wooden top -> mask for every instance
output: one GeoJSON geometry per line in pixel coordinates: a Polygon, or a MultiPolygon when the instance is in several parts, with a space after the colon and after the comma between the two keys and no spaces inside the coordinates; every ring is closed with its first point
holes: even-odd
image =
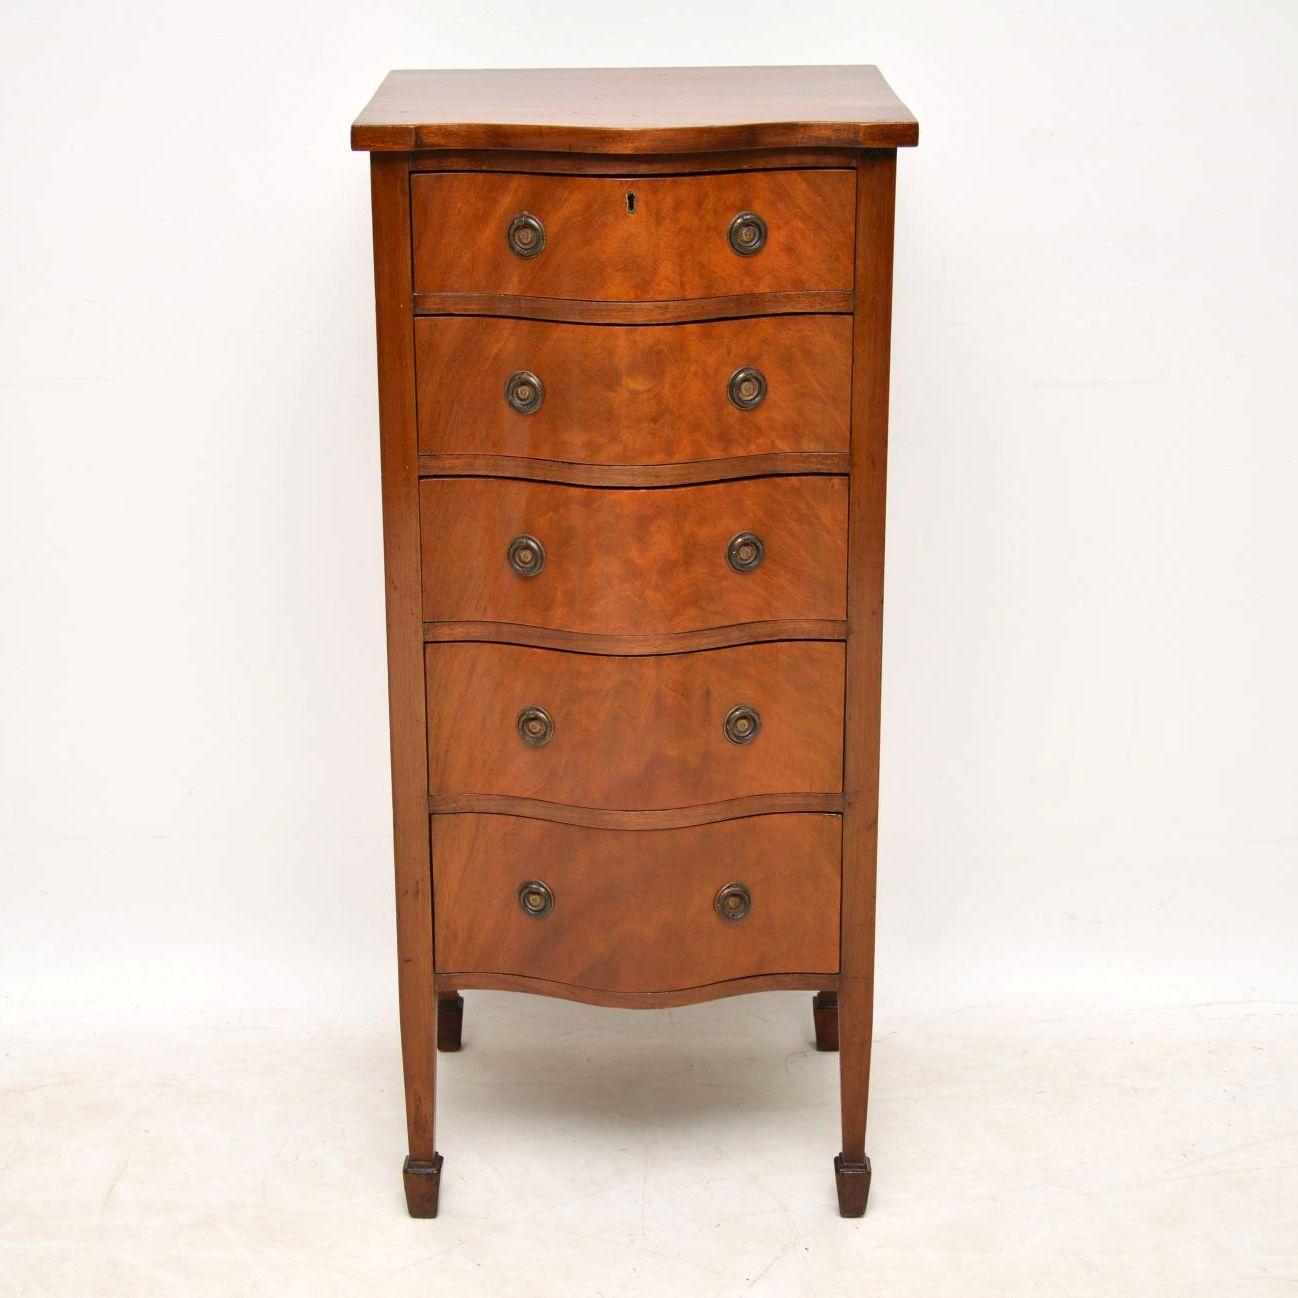
{"type": "Polygon", "coordinates": [[[352,149],[397,152],[421,149],[497,149],[608,152],[629,154],[703,152],[759,148],[844,147],[890,148],[914,145],[918,140],[918,123],[874,66],[760,67],[515,70],[402,70],[390,72],[351,130],[352,149]]]}

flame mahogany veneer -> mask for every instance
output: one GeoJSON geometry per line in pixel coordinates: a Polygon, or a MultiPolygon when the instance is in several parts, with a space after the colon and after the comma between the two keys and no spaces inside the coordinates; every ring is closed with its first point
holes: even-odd
{"type": "Polygon", "coordinates": [[[423,479],[420,492],[424,621],[501,622],[604,635],[684,632],[782,619],[842,621],[846,615],[847,480],[843,477],[805,476],[761,478],[658,490],[608,489],[483,477],[423,479]],[[545,564],[534,578],[523,580],[503,560],[513,537],[531,535],[545,547],[545,564]],[[743,530],[762,537],[766,554],[754,570],[737,573],[728,563],[728,542],[743,530]]]}
{"type": "Polygon", "coordinates": [[[652,831],[591,829],[501,815],[461,815],[438,818],[434,841],[439,864],[436,944],[449,984],[460,970],[522,975],[577,987],[598,987],[612,992],[679,991],[754,975],[816,972],[833,979],[839,959],[839,821],[834,815],[757,815],[694,827],[652,831]],[[553,913],[544,920],[517,924],[517,883],[534,875],[548,882],[556,897],[553,913]],[[720,922],[712,907],[717,890],[732,878],[742,878],[755,896],[751,913],[741,923],[720,922]]]}
{"type": "Polygon", "coordinates": [[[645,656],[593,655],[503,644],[431,643],[426,649],[429,791],[432,796],[457,794],[509,796],[611,811],[657,810],[784,793],[838,793],[842,787],[844,646],[837,642],[759,644],[681,654],[645,656]],[[746,704],[759,708],[761,732],[746,745],[728,741],[723,729],[730,710],[746,704]],[[553,736],[540,747],[520,741],[515,722],[524,708],[543,707],[553,722],[553,736]]]}
{"type": "Polygon", "coordinates": [[[845,453],[849,450],[852,321],[850,315],[809,314],[667,325],[589,325],[467,316],[423,317],[415,322],[420,450],[425,453],[491,455],[597,465],[666,464],[787,453],[845,453]],[[502,398],[503,377],[518,369],[536,373],[545,392],[540,408],[522,419],[502,398]],[[758,408],[741,411],[727,397],[727,381],[740,366],[757,366],[768,380],[768,395],[758,408]]]}

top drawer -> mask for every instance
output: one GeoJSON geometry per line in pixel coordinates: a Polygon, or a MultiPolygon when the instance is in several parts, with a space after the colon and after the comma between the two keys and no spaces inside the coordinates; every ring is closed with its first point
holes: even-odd
{"type": "Polygon", "coordinates": [[[836,168],[660,177],[580,177],[506,173],[420,173],[411,182],[416,293],[490,293],[573,299],[644,301],[776,292],[847,291],[853,284],[855,172],[836,168]]]}

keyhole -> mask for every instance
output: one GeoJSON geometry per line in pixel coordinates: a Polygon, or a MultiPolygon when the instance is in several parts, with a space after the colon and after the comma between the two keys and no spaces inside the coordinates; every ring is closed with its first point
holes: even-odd
{"type": "Polygon", "coordinates": [[[626,196],[627,209],[629,213],[634,213],[636,198],[634,192],[628,192],[626,196]]]}

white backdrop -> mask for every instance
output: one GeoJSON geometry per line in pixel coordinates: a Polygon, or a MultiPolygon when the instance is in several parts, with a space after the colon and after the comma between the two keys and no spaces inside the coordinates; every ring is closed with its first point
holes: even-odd
{"type": "Polygon", "coordinates": [[[878,994],[881,1033],[909,1014],[992,1004],[1134,1006],[1298,999],[1298,684],[1298,455],[1298,186],[1294,166],[1298,10],[1286,1],[964,5],[767,0],[673,0],[640,6],[573,2],[60,5],[4,0],[0,28],[0,435],[0,1007],[12,1032],[89,1018],[251,1021],[270,1013],[395,1027],[376,399],[366,159],[347,150],[347,128],[388,67],[876,62],[921,120],[921,146],[900,156],[887,596],[878,994]]]}

